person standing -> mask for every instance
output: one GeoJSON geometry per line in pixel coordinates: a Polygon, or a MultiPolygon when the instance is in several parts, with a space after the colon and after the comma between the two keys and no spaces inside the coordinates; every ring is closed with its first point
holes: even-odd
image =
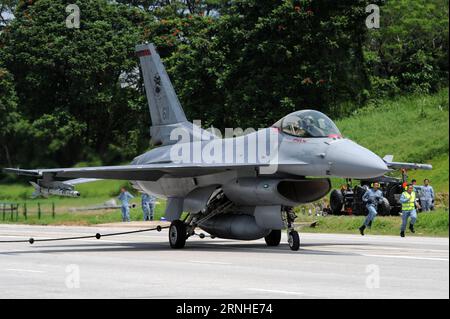
{"type": "Polygon", "coordinates": [[[130,217],[129,210],[130,212],[129,201],[131,199],[135,197],[129,193],[125,188],[121,188],[121,193],[118,197],[118,198],[121,202],[122,221],[125,222],[130,222],[130,217]]]}
{"type": "Polygon", "coordinates": [[[155,207],[156,197],[152,195],[146,194],[148,193],[143,193],[142,195],[142,199],[141,203],[144,216],[144,221],[153,221],[154,217],[154,213],[155,207]]]}
{"type": "Polygon", "coordinates": [[[427,212],[433,210],[435,196],[433,188],[430,184],[429,178],[424,180],[424,184],[425,185],[420,188],[420,202],[422,209],[422,211],[427,212]]]}
{"type": "Polygon", "coordinates": [[[148,221],[150,220],[149,213],[149,196],[147,193],[143,193],[141,196],[141,205],[143,213],[143,217],[144,221],[148,221]]]}
{"type": "MultiPolygon", "coordinates": [[[[412,233],[416,233],[415,232],[414,226],[417,220],[416,201],[416,192],[414,191],[414,187],[412,184],[408,186],[407,190],[403,192],[400,198],[400,201],[402,205],[402,222],[400,236],[405,238],[405,232],[407,225],[409,218],[410,222],[409,228],[412,233]]],[[[417,206],[420,208],[420,205],[417,206]]]]}
{"type": "Polygon", "coordinates": [[[366,191],[363,196],[362,199],[365,204],[368,211],[368,214],[363,225],[359,229],[362,236],[364,236],[364,232],[367,227],[371,227],[372,223],[377,215],[377,211],[378,205],[383,199],[383,194],[380,189],[380,185],[377,181],[373,184],[373,188],[366,191]]]}

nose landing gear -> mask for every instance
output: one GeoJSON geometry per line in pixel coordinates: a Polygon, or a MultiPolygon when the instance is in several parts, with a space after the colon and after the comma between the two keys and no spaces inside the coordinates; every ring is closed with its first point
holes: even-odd
{"type": "Polygon", "coordinates": [[[299,235],[297,231],[290,231],[288,235],[288,242],[289,246],[292,251],[298,251],[300,247],[300,240],[299,235]]]}
{"type": "Polygon", "coordinates": [[[300,247],[300,239],[299,232],[295,231],[293,223],[297,217],[293,211],[292,209],[291,209],[286,212],[287,229],[288,241],[289,246],[292,251],[298,251],[300,247]]]}

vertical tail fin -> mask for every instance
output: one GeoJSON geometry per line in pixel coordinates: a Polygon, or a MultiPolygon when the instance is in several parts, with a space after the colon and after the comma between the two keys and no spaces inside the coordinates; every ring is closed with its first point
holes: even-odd
{"type": "MultiPolygon", "coordinates": [[[[184,112],[170,80],[169,77],[153,44],[142,44],[136,46],[136,53],[140,61],[152,123],[150,130],[153,144],[159,144],[168,145],[177,142],[170,140],[170,134],[174,128],[182,127],[188,130],[194,136],[193,124],[188,122],[184,112]]],[[[214,136],[200,129],[202,133],[201,139],[206,138],[214,138],[214,136]]]]}
{"type": "Polygon", "coordinates": [[[188,121],[178,99],[168,75],[153,44],[144,44],[136,46],[136,52],[139,58],[144,79],[146,93],[148,101],[153,126],[169,125],[188,121]]]}
{"type": "Polygon", "coordinates": [[[152,122],[152,126],[150,132],[153,144],[170,144],[168,137],[172,129],[182,123],[185,125],[187,121],[186,117],[167,73],[153,44],[142,44],[136,46],[136,53],[140,60],[141,68],[152,122]]]}

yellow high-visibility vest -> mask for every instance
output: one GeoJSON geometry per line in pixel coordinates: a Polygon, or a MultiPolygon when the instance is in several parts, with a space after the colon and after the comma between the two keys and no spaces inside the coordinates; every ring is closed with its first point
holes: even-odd
{"type": "Polygon", "coordinates": [[[415,194],[414,190],[410,195],[409,193],[405,191],[402,195],[408,199],[408,202],[402,203],[402,210],[405,211],[410,211],[415,209],[416,192],[415,194]]]}

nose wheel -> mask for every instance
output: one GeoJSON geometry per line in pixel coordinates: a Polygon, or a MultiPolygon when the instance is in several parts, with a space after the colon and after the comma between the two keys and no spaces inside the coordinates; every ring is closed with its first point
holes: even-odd
{"type": "Polygon", "coordinates": [[[300,240],[299,233],[296,231],[290,231],[288,235],[288,242],[289,246],[292,251],[298,251],[300,247],[300,240]]]}
{"type": "Polygon", "coordinates": [[[286,212],[287,229],[288,241],[289,246],[292,251],[298,251],[300,248],[300,239],[299,232],[295,231],[293,223],[297,217],[294,212],[291,209],[286,212]]]}

